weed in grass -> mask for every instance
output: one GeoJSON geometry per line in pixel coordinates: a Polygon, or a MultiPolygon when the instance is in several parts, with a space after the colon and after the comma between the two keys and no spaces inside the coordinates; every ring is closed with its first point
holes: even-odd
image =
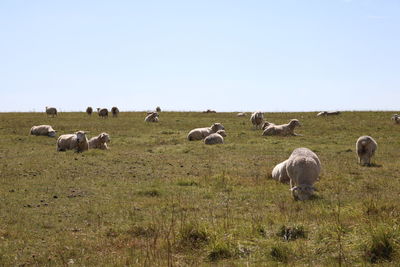
{"type": "Polygon", "coordinates": [[[286,241],[297,240],[295,239],[302,238],[306,238],[306,233],[303,226],[301,225],[296,225],[292,227],[288,227],[284,225],[282,225],[279,230],[277,234],[278,236],[283,238],[286,241]]]}
{"type": "Polygon", "coordinates": [[[140,190],[139,195],[151,197],[159,197],[161,194],[159,190],[155,189],[151,189],[149,190],[141,191],[140,190]]]}
{"type": "Polygon", "coordinates": [[[291,253],[288,247],[281,244],[278,244],[271,247],[269,255],[270,255],[272,259],[279,262],[286,263],[289,261],[290,255],[291,253]]]}
{"type": "Polygon", "coordinates": [[[394,251],[394,246],[392,238],[392,234],[386,229],[382,228],[371,234],[371,238],[370,242],[365,249],[365,257],[368,262],[375,263],[385,261],[391,261],[394,251]]]}
{"type": "Polygon", "coordinates": [[[205,245],[209,242],[210,238],[209,234],[206,231],[206,230],[199,226],[195,224],[191,223],[189,223],[182,228],[180,232],[180,245],[182,248],[197,249],[198,249],[205,245]]]}
{"type": "Polygon", "coordinates": [[[233,254],[232,250],[228,244],[224,242],[219,242],[215,244],[214,244],[208,254],[208,259],[211,261],[216,261],[233,257],[234,253],[233,254]]]}

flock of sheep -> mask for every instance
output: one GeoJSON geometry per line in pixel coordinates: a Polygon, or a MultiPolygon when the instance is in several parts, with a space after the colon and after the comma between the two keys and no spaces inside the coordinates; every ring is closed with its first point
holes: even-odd
{"type": "MultiPolygon", "coordinates": [[[[293,198],[296,200],[306,200],[313,196],[316,189],[313,184],[319,180],[319,176],[321,171],[321,163],[318,157],[314,152],[307,148],[297,148],[292,153],[288,159],[276,165],[272,171],[272,178],[283,183],[289,183],[293,198]]],[[[88,140],[84,131],[78,131],[72,134],[65,134],[60,136],[57,140],[57,151],[75,150],[81,152],[91,149],[102,149],[107,150],[110,137],[107,133],[103,133],[88,140]]],[[[262,136],[269,136],[275,135],[286,136],[300,136],[294,132],[295,128],[301,126],[300,122],[296,119],[292,119],[289,123],[280,125],[265,121],[263,112],[255,112],[250,116],[250,121],[256,129],[263,129],[262,136]]],[[[224,126],[220,123],[213,123],[210,127],[198,128],[191,130],[187,136],[188,141],[204,140],[204,144],[210,145],[217,144],[223,144],[226,134],[224,126]]],[[[370,165],[373,156],[377,148],[377,143],[371,136],[360,136],[356,142],[356,149],[360,165],[370,165]]],[[[49,125],[32,126],[30,133],[33,135],[42,135],[55,137],[56,131],[49,125]]],[[[155,112],[148,112],[144,122],[159,122],[159,117],[160,107],[157,107],[155,112]]],[[[46,107],[46,114],[53,117],[57,115],[57,109],[53,107],[46,107]]],[[[98,115],[103,118],[108,117],[108,110],[105,108],[97,108],[98,115]]],[[[324,111],[317,114],[317,116],[323,116],[340,115],[339,111],[331,112],[324,111]]],[[[111,110],[113,117],[117,117],[119,113],[119,109],[114,106],[111,110]]],[[[396,123],[400,124],[400,116],[394,113],[392,120],[396,123]]],[[[88,107],[85,112],[90,116],[93,111],[92,107],[88,107]]],[[[245,117],[246,113],[238,113],[237,117],[245,117]]],[[[202,113],[216,113],[212,110],[208,110],[202,113]]]]}

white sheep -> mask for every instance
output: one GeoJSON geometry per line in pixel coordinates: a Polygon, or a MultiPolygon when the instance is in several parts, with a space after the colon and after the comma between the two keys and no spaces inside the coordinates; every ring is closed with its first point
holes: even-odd
{"type": "Polygon", "coordinates": [[[224,142],[224,137],[226,137],[226,132],[223,130],[219,130],[215,133],[213,133],[207,136],[204,140],[204,144],[210,145],[217,144],[223,144],[224,142]]]}
{"type": "Polygon", "coordinates": [[[287,160],[284,161],[276,165],[272,171],[272,178],[282,183],[289,183],[290,179],[288,175],[286,170],[286,166],[287,160]]]}
{"type": "Polygon", "coordinates": [[[363,136],[359,137],[356,143],[356,149],[359,160],[358,160],[361,165],[371,165],[371,159],[375,152],[377,148],[377,143],[372,137],[368,136],[363,136]]]}
{"type": "Polygon", "coordinates": [[[294,133],[294,131],[295,127],[299,126],[300,127],[301,126],[300,122],[296,119],[292,119],[288,124],[279,125],[271,124],[266,127],[262,135],[265,136],[277,135],[286,136],[291,135],[295,136],[299,136],[298,134],[294,133]]]}
{"type": "Polygon", "coordinates": [[[214,123],[211,127],[199,128],[194,129],[190,131],[187,137],[188,140],[190,141],[197,140],[201,140],[205,138],[210,135],[210,134],[215,133],[219,130],[223,130],[225,129],[223,125],[219,123],[214,123]]]}
{"type": "Polygon", "coordinates": [[[245,117],[246,115],[246,113],[242,112],[239,113],[235,116],[240,117],[245,117]]]}
{"type": "Polygon", "coordinates": [[[320,173],[321,169],[321,164],[319,159],[317,155],[308,148],[296,148],[292,153],[289,158],[286,162],[286,172],[290,179],[290,189],[295,200],[306,200],[310,198],[314,193],[315,189],[314,184],[319,178],[320,173]]]}
{"type": "Polygon", "coordinates": [[[391,119],[392,120],[397,124],[400,124],[400,116],[398,114],[394,114],[391,119]]]}
{"type": "Polygon", "coordinates": [[[56,131],[51,127],[53,126],[47,125],[40,125],[38,126],[33,126],[30,131],[31,136],[32,135],[36,135],[36,136],[40,135],[52,137],[55,137],[56,133],[56,131]]]}
{"type": "Polygon", "coordinates": [[[159,122],[159,114],[156,112],[151,112],[151,113],[147,115],[144,121],[147,122],[159,122]]]}
{"type": "Polygon", "coordinates": [[[254,125],[256,129],[261,127],[264,121],[264,116],[262,112],[254,112],[251,116],[250,120],[253,125],[254,125]]]}
{"type": "Polygon", "coordinates": [[[93,109],[92,107],[87,107],[86,112],[88,115],[92,115],[93,109]]]}
{"type": "Polygon", "coordinates": [[[274,126],[276,125],[267,121],[265,121],[262,125],[261,129],[264,130],[270,126],[274,126]]]}
{"type": "Polygon", "coordinates": [[[101,108],[103,109],[97,108],[97,110],[99,117],[104,118],[108,118],[108,109],[106,108],[101,108]]]}
{"type": "Polygon", "coordinates": [[[76,149],[76,152],[80,152],[85,151],[89,149],[88,144],[88,140],[84,131],[77,131],[76,133],[72,134],[65,134],[60,136],[57,141],[57,151],[65,151],[71,149],[76,149]]]}
{"type": "Polygon", "coordinates": [[[111,112],[113,116],[114,117],[118,117],[119,111],[119,109],[118,108],[114,106],[114,107],[111,108],[111,112]]]}
{"type": "Polygon", "coordinates": [[[92,137],[88,142],[89,149],[100,149],[107,150],[108,148],[107,142],[108,143],[111,141],[109,136],[110,135],[104,132],[99,135],[95,137],[92,137]]]}
{"type": "Polygon", "coordinates": [[[321,111],[323,112],[320,112],[316,115],[319,116],[329,116],[336,115],[340,115],[340,111],[328,111],[330,112],[326,111],[321,111]]]}
{"type": "Polygon", "coordinates": [[[57,109],[53,107],[47,107],[46,105],[46,113],[49,117],[49,115],[53,117],[56,116],[57,116],[57,109]]]}

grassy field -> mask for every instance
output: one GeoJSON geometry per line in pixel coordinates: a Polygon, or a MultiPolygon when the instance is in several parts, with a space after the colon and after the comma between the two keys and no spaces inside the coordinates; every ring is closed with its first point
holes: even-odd
{"type": "Polygon", "coordinates": [[[320,266],[344,265],[351,266],[377,263],[381,266],[400,266],[400,251],[400,125],[395,125],[390,119],[392,112],[344,112],[341,116],[323,118],[315,117],[316,113],[265,113],[266,119],[277,124],[286,123],[293,118],[299,119],[303,126],[297,129],[298,137],[263,137],[260,130],[253,130],[248,118],[238,118],[235,113],[208,114],[198,113],[161,112],[159,123],[144,123],[145,112],[122,112],[119,118],[100,119],[95,113],[91,118],[83,113],[60,113],[57,118],[48,118],[44,113],[0,113],[0,266],[34,265],[41,266],[56,266],[72,264],[91,266],[120,266],[124,265],[175,266],[219,264],[229,266],[269,266],[278,264],[320,266]],[[320,181],[315,185],[319,190],[315,199],[298,203],[292,199],[288,185],[271,180],[270,172],[276,164],[288,158],[294,148],[309,147],[320,157],[323,169],[320,181]],[[111,135],[110,151],[91,150],[83,153],[56,152],[56,138],[28,135],[32,125],[49,124],[61,134],[84,130],[92,137],[104,131],[111,135]],[[191,143],[185,138],[191,128],[210,126],[213,122],[222,122],[228,134],[224,145],[206,146],[200,141],[191,143]],[[355,142],[360,135],[372,135],[379,146],[371,167],[358,166],[355,150],[355,142]]]}

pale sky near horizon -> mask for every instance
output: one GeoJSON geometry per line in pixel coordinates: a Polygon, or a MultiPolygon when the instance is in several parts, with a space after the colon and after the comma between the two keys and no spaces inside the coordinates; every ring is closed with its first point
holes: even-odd
{"type": "Polygon", "coordinates": [[[164,110],[186,110],[201,111],[209,108],[219,111],[307,111],[330,110],[400,110],[400,0],[257,0],[149,1],[57,1],[1,0],[0,7],[0,111],[44,111],[44,106],[54,106],[63,111],[84,111],[87,106],[106,107],[118,106],[122,110],[149,110],[159,106],[164,110]]]}

